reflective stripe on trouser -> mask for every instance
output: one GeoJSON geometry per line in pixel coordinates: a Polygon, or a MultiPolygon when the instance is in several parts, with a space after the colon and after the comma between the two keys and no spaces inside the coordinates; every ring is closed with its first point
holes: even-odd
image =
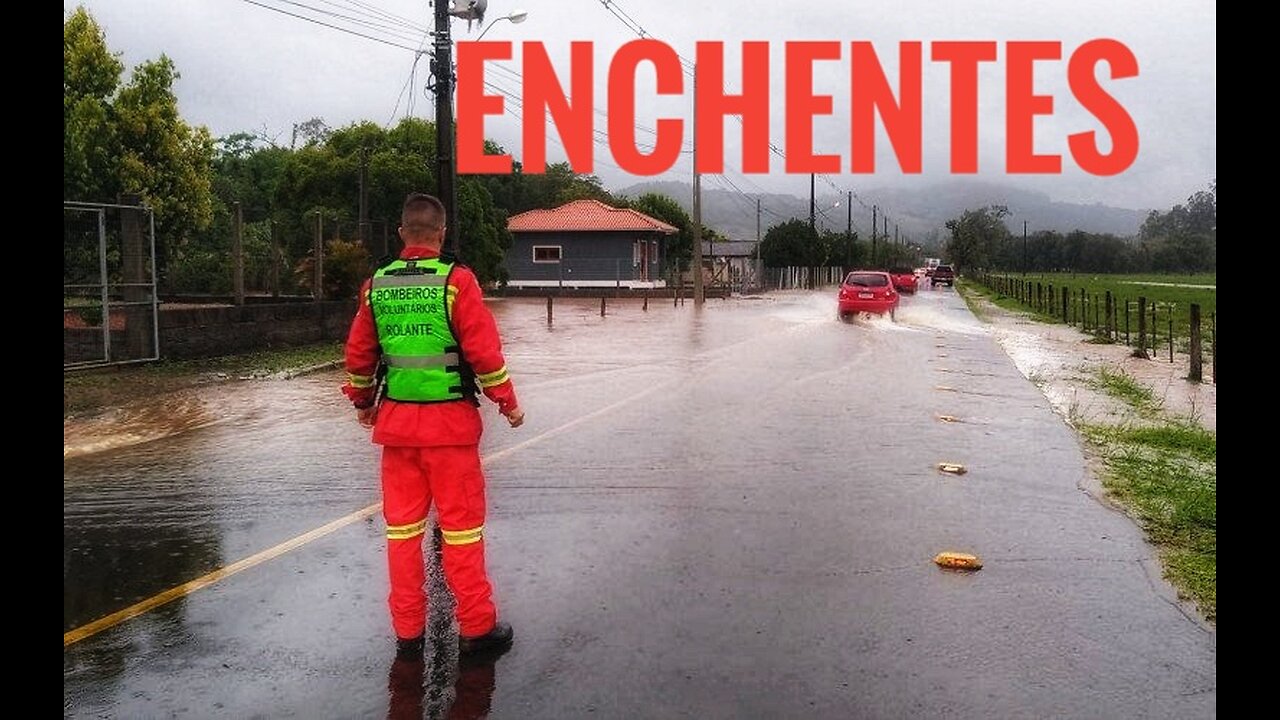
{"type": "Polygon", "coordinates": [[[397,637],[410,638],[424,633],[427,609],[423,545],[428,510],[434,500],[444,540],[441,557],[445,576],[456,602],[456,612],[461,634],[471,636],[487,633],[493,626],[497,616],[486,572],[482,531],[485,519],[484,482],[477,445],[426,447],[383,447],[382,463],[383,511],[388,527],[387,547],[390,582],[389,608],[397,637]]]}

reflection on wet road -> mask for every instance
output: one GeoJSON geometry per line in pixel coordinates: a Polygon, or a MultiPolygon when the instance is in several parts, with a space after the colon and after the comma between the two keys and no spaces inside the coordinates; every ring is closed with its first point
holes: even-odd
{"type": "MultiPolygon", "coordinates": [[[[877,319],[839,323],[832,292],[799,292],[687,305],[614,301],[601,319],[598,301],[557,299],[554,326],[547,327],[542,300],[493,301],[527,422],[513,432],[489,405],[483,447],[489,481],[488,559],[500,612],[517,630],[514,650],[483,672],[462,673],[450,648],[449,600],[433,592],[433,648],[421,667],[396,666],[387,613],[381,517],[366,518],[77,643],[64,650],[64,713],[69,716],[392,716],[437,717],[485,706],[491,718],[674,717],[1212,716],[1216,701],[1216,634],[1187,619],[1163,593],[1138,529],[1077,489],[1085,467],[1074,436],[949,289],[906,298],[895,323],[877,319]],[[976,553],[986,568],[970,575],[940,570],[931,561],[943,549],[976,553]],[[939,461],[964,464],[962,477],[938,472],[939,461]]],[[[148,443],[64,429],[64,631],[277,545],[377,502],[377,453],[338,392],[339,372],[283,381],[259,381],[220,388],[216,397],[172,401],[178,434],[148,443]],[[65,453],[82,440],[109,451],[65,453]]],[[[143,418],[127,428],[134,437],[164,433],[143,418]]]]}

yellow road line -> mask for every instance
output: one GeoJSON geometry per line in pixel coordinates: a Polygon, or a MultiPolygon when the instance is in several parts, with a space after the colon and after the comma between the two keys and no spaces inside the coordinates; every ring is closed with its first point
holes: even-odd
{"type": "Polygon", "coordinates": [[[146,599],[126,608],[64,633],[64,648],[127,620],[214,583],[219,580],[272,559],[357,521],[370,517],[381,509],[383,503],[376,503],[270,548],[146,599]]]}
{"type": "MultiPolygon", "coordinates": [[[[139,615],[242,571],[272,559],[380,511],[383,505],[379,502],[335,520],[329,523],[181,585],[169,589],[126,608],[64,633],[64,648],[139,615]]],[[[482,463],[486,464],[625,405],[661,389],[670,383],[654,385],[643,391],[509,447],[492,453],[482,458],[482,463]]]]}

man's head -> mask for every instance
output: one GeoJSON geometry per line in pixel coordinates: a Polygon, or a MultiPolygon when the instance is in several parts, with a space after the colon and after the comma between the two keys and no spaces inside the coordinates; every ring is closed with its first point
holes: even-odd
{"type": "Polygon", "coordinates": [[[407,246],[426,246],[438,249],[442,247],[445,232],[446,220],[443,204],[435,197],[428,194],[415,192],[408,195],[403,205],[401,223],[398,231],[401,238],[407,246]]]}

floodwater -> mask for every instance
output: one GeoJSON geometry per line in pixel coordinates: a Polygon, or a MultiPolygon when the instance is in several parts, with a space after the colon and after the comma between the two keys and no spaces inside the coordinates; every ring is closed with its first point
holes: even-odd
{"type": "Polygon", "coordinates": [[[515,647],[494,664],[459,667],[448,598],[435,576],[427,661],[394,663],[377,480],[377,451],[338,391],[339,371],[221,386],[214,396],[168,398],[166,411],[64,427],[64,715],[71,717],[489,717],[493,718],[1206,717],[1216,713],[1216,633],[1177,606],[1135,524],[1082,491],[1086,465],[1075,436],[952,290],[926,290],[904,300],[896,319],[836,320],[835,291],[790,292],[687,304],[610,300],[603,318],[597,300],[557,299],[551,326],[542,299],[492,300],[527,423],[511,430],[488,403],[483,447],[489,488],[488,563],[501,616],[516,628],[515,647]],[[87,624],[201,577],[201,587],[79,639],[87,624]],[[944,550],[975,553],[986,566],[970,573],[939,569],[931,559],[944,550]],[[942,462],[965,465],[961,477],[938,472],[942,462]]]}

